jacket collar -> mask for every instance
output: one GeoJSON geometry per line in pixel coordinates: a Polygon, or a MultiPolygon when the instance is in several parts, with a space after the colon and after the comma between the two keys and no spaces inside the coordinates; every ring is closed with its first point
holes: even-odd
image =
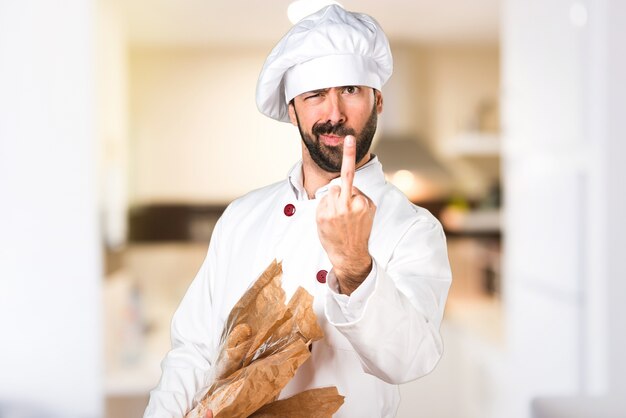
{"type": "MultiPolygon", "coordinates": [[[[380,187],[385,184],[385,179],[381,164],[376,156],[372,154],[372,158],[365,164],[356,170],[353,185],[363,192],[367,196],[374,199],[380,187]]],[[[288,173],[288,180],[291,189],[297,200],[309,200],[303,183],[302,159],[292,167],[288,173]]],[[[315,198],[318,199],[325,195],[331,185],[341,185],[341,178],[337,177],[332,180],[326,185],[319,188],[315,194],[315,198]]]]}

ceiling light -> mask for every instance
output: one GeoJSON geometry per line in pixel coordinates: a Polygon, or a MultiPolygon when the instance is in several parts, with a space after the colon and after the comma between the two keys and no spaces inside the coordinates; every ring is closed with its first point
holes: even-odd
{"type": "Polygon", "coordinates": [[[341,4],[336,1],[328,0],[296,0],[291,3],[288,7],[287,13],[288,17],[292,24],[294,24],[298,22],[305,17],[310,15],[316,12],[324,7],[329,5],[334,4],[338,5],[343,8],[341,4]]]}
{"type": "Polygon", "coordinates": [[[411,171],[405,170],[398,170],[392,177],[391,182],[403,192],[407,195],[411,194],[415,185],[415,175],[411,171]]]}

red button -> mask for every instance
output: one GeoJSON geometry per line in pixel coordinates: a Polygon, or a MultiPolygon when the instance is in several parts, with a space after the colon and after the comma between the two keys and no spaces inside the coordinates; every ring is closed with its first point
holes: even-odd
{"type": "Polygon", "coordinates": [[[289,217],[295,214],[296,210],[295,206],[292,204],[287,204],[284,208],[284,214],[289,217]]]}
{"type": "Polygon", "coordinates": [[[326,283],[326,279],[328,272],[325,270],[320,270],[319,272],[318,270],[316,277],[318,282],[323,283],[321,284],[326,283]]]}

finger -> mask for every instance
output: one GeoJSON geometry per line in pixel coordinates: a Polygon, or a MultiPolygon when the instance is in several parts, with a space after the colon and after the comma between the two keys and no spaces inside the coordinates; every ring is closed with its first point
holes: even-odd
{"type": "Polygon", "coordinates": [[[353,191],[353,198],[351,204],[354,209],[354,203],[357,198],[365,200],[366,205],[364,206],[370,209],[376,209],[376,206],[370,197],[365,194],[359,189],[355,186],[354,185],[352,189],[353,191]]]}
{"type": "Polygon", "coordinates": [[[352,189],[352,195],[361,195],[367,197],[360,189],[355,186],[353,186],[352,189]]]}
{"type": "Polygon", "coordinates": [[[370,198],[370,197],[363,193],[360,189],[355,186],[353,186],[352,189],[352,195],[353,199],[355,196],[360,196],[369,202],[369,203],[373,204],[373,202],[370,198]]]}
{"type": "Polygon", "coordinates": [[[343,187],[342,187],[335,185],[331,185],[328,190],[328,194],[329,198],[334,199],[336,199],[342,192],[343,187]]]}
{"type": "Polygon", "coordinates": [[[351,203],[351,209],[353,213],[357,213],[362,210],[366,212],[369,207],[369,202],[367,198],[363,195],[355,195],[351,203]]]}
{"type": "Polygon", "coordinates": [[[329,201],[330,199],[329,195],[324,195],[320,200],[316,210],[316,220],[318,224],[324,221],[328,212],[329,201]]]}
{"type": "Polygon", "coordinates": [[[349,202],[352,194],[352,186],[354,177],[356,160],[356,148],[354,135],[349,135],[344,138],[343,155],[341,173],[342,186],[341,197],[344,202],[349,202]]]}
{"type": "Polygon", "coordinates": [[[208,410],[206,416],[206,418],[213,418],[213,414],[211,410],[208,410]]]}
{"type": "Polygon", "coordinates": [[[329,188],[328,193],[325,197],[327,198],[327,204],[325,208],[331,213],[335,213],[338,207],[338,203],[342,201],[343,188],[336,185],[334,185],[329,188]]]}

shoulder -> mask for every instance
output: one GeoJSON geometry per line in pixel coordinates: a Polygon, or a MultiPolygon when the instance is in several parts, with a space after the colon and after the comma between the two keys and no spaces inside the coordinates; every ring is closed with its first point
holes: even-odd
{"type": "Polygon", "coordinates": [[[253,190],[234,200],[228,205],[221,218],[227,220],[232,218],[241,219],[242,215],[248,216],[257,213],[263,213],[265,209],[272,205],[286,193],[289,189],[289,184],[287,180],[282,180],[275,183],[253,190]]]}
{"type": "Polygon", "coordinates": [[[375,218],[370,243],[384,266],[391,258],[395,250],[402,241],[402,245],[417,249],[416,253],[423,252],[424,246],[445,245],[445,236],[440,222],[426,209],[414,204],[396,187],[387,183],[379,196],[375,218]]]}
{"type": "Polygon", "coordinates": [[[441,228],[441,224],[433,214],[428,210],[413,203],[407,198],[405,194],[392,184],[386,182],[377,204],[377,208],[383,221],[395,224],[400,224],[407,227],[415,223],[422,223],[430,225],[435,228],[441,228]]]}

